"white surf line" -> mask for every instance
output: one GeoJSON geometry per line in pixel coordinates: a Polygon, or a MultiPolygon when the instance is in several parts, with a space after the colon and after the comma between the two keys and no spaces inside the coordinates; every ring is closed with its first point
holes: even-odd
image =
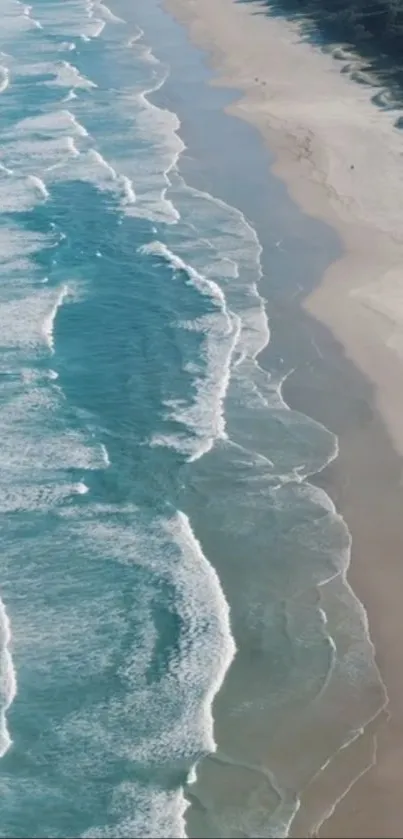
{"type": "MultiPolygon", "coordinates": [[[[76,157],[80,156],[80,152],[77,147],[76,148],[75,142],[73,137],[70,136],[66,138],[66,144],[68,149],[74,157],[76,157]]],[[[47,167],[50,169],[54,168],[52,165],[51,167],[47,167]]],[[[56,164],[57,166],[61,164],[56,164]]]]}
{"type": "MultiPolygon", "coordinates": [[[[62,86],[66,83],[66,87],[80,88],[85,89],[92,89],[97,88],[97,84],[90,79],[80,73],[77,67],[65,59],[64,59],[54,65],[56,72],[56,81],[47,82],[48,85],[59,84],[62,86]],[[57,68],[60,68],[60,72],[57,74],[57,68]]],[[[52,64],[50,68],[52,72],[52,64]]]]}
{"type": "Polygon", "coordinates": [[[90,148],[87,155],[108,172],[111,178],[121,189],[121,200],[124,207],[136,203],[136,196],[131,179],[127,176],[122,174],[115,169],[103,156],[96,148],[90,148]]]}
{"type": "Polygon", "coordinates": [[[68,119],[73,126],[76,130],[78,135],[84,137],[88,137],[89,133],[85,127],[80,123],[72,112],[67,109],[60,112],[68,117],[68,119]]]}
{"type": "Polygon", "coordinates": [[[111,462],[108,451],[105,445],[102,442],[101,446],[102,458],[104,462],[106,468],[108,468],[111,464],[111,462]]]}
{"type": "MultiPolygon", "coordinates": [[[[204,733],[209,742],[207,747],[212,754],[216,752],[217,746],[214,736],[214,727],[215,723],[212,710],[215,697],[221,689],[226,674],[236,654],[236,644],[231,630],[229,605],[224,593],[218,574],[204,553],[201,545],[193,531],[189,517],[179,509],[176,514],[176,518],[166,523],[166,530],[173,535],[177,544],[182,552],[182,557],[192,557],[192,566],[200,577],[200,585],[203,590],[207,585],[208,593],[208,603],[218,617],[217,635],[220,640],[220,648],[214,660],[214,671],[211,671],[210,683],[205,691],[202,703],[205,724],[204,733]]],[[[191,768],[191,777],[194,782],[197,778],[197,764],[191,768]]]]}
{"type": "Polygon", "coordinates": [[[9,80],[10,76],[8,67],[0,66],[0,93],[2,93],[6,90],[9,85],[9,80]]]}
{"type": "Polygon", "coordinates": [[[138,28],[138,30],[136,34],[130,37],[126,44],[127,47],[129,48],[133,46],[139,41],[143,39],[144,35],[144,31],[140,28],[138,28]]]}
{"type": "Polygon", "coordinates": [[[95,149],[90,149],[88,154],[92,158],[110,174],[112,180],[117,181],[118,177],[118,173],[116,171],[102,155],[100,152],[95,149]]]}
{"type": "Polygon", "coordinates": [[[14,174],[14,170],[11,169],[0,163],[0,172],[4,172],[5,174],[10,175],[10,176],[14,174]]]}
{"type": "Polygon", "coordinates": [[[89,41],[93,38],[98,38],[107,24],[102,18],[95,17],[94,8],[95,10],[95,3],[93,0],[89,0],[86,5],[87,15],[90,20],[95,24],[95,29],[89,37],[89,41]]]}
{"type": "Polygon", "coordinates": [[[123,199],[123,204],[125,205],[132,204],[136,202],[136,196],[131,179],[125,175],[121,175],[120,178],[122,182],[124,198],[123,199]]]}
{"type": "Polygon", "coordinates": [[[44,182],[40,177],[33,175],[29,175],[28,180],[36,189],[41,196],[45,199],[49,198],[50,194],[44,182]]]}
{"type": "Polygon", "coordinates": [[[59,45],[59,50],[62,51],[67,51],[69,52],[74,51],[77,49],[77,45],[73,42],[71,41],[67,41],[62,43],[59,45]]]}
{"type": "MultiPolygon", "coordinates": [[[[169,75],[169,69],[165,68],[165,75],[151,87],[144,90],[137,98],[143,102],[146,109],[155,111],[164,112],[170,116],[175,122],[172,132],[177,144],[177,148],[174,153],[171,161],[162,174],[166,185],[161,191],[160,196],[161,201],[170,207],[171,219],[169,223],[176,224],[180,219],[179,214],[171,201],[165,197],[172,184],[169,175],[177,169],[177,165],[182,153],[186,150],[186,146],[179,134],[181,124],[178,115],[169,109],[156,107],[147,97],[161,89],[165,83],[169,75]]],[[[144,31],[138,27],[138,32],[129,39],[127,46],[133,46],[144,38],[144,31]]],[[[162,64],[153,53],[151,48],[148,48],[148,57],[158,64],[162,64]]]]}
{"type": "MultiPolygon", "coordinates": [[[[145,102],[147,107],[157,110],[164,110],[176,120],[176,125],[173,132],[177,142],[177,149],[174,154],[171,162],[163,172],[163,177],[167,186],[161,190],[161,201],[166,203],[170,207],[172,214],[172,223],[177,224],[180,220],[180,215],[173,203],[166,197],[169,189],[172,185],[170,178],[170,173],[176,169],[180,158],[186,149],[186,145],[180,137],[179,132],[181,126],[180,121],[175,113],[166,109],[161,109],[150,102],[147,96],[156,92],[165,84],[168,76],[168,71],[166,76],[152,88],[144,91],[139,98],[145,102]]],[[[151,51],[149,55],[153,55],[151,51]]]]}
{"type": "Polygon", "coordinates": [[[78,494],[82,495],[86,495],[89,491],[89,487],[82,481],[81,481],[74,485],[75,492],[78,494]]]}
{"type": "Polygon", "coordinates": [[[71,88],[66,96],[62,101],[67,102],[71,101],[78,98],[73,88],[71,88]]]}
{"type": "Polygon", "coordinates": [[[152,241],[152,242],[142,245],[137,249],[141,254],[150,255],[154,255],[161,258],[170,266],[173,271],[183,272],[188,278],[189,283],[196,287],[201,294],[209,297],[216,302],[221,309],[223,313],[229,317],[229,313],[227,308],[225,295],[220,286],[213,280],[201,274],[189,264],[184,261],[180,256],[171,251],[165,243],[158,241],[152,241]]]}
{"type": "Polygon", "coordinates": [[[116,23],[125,23],[126,21],[114,14],[108,6],[100,0],[88,0],[86,7],[87,13],[90,18],[94,19],[95,13],[101,16],[105,20],[109,22],[116,23]]]}
{"type": "Polygon", "coordinates": [[[6,753],[12,744],[12,740],[7,727],[6,714],[16,695],[17,691],[17,685],[16,676],[10,651],[11,635],[11,628],[9,619],[3,602],[0,598],[0,694],[2,705],[0,711],[0,758],[6,753]]]}
{"type": "MultiPolygon", "coordinates": [[[[175,272],[183,272],[187,278],[187,283],[193,285],[201,294],[209,297],[217,307],[217,311],[225,320],[226,326],[225,331],[220,333],[220,338],[229,339],[226,348],[226,356],[219,354],[222,365],[218,382],[215,373],[215,360],[214,349],[210,340],[208,356],[210,360],[206,370],[206,378],[196,378],[195,383],[196,391],[192,405],[183,411],[173,415],[177,419],[184,424],[194,428],[194,421],[192,415],[203,397],[206,384],[212,388],[211,396],[208,405],[209,416],[208,427],[203,429],[203,434],[197,449],[189,455],[188,461],[192,463],[210,451],[217,439],[228,439],[226,431],[225,404],[225,398],[231,378],[233,356],[241,333],[241,318],[228,308],[226,298],[222,289],[213,279],[201,274],[179,256],[171,251],[163,242],[154,241],[140,247],[138,251],[143,254],[155,255],[163,259],[171,268],[175,272]]],[[[207,343],[211,337],[207,335],[206,339],[207,343]]]]}
{"type": "Polygon", "coordinates": [[[126,23],[126,21],[122,18],[113,13],[109,7],[101,0],[97,0],[93,4],[97,9],[97,13],[103,16],[106,21],[113,23],[126,23]]]}
{"type": "Polygon", "coordinates": [[[22,7],[22,13],[25,17],[29,19],[30,23],[37,29],[43,29],[42,25],[39,21],[32,17],[31,13],[32,11],[32,5],[24,4],[21,0],[17,0],[18,4],[22,7]]]}
{"type": "Polygon", "coordinates": [[[49,349],[52,355],[54,354],[54,324],[58,309],[61,307],[69,292],[68,286],[64,285],[60,290],[55,302],[51,310],[44,320],[42,328],[42,332],[49,349]]]}
{"type": "Polygon", "coordinates": [[[94,22],[97,26],[94,32],[91,36],[91,38],[95,39],[99,37],[102,33],[106,25],[106,21],[97,18],[93,18],[94,22]]]}
{"type": "MultiPolygon", "coordinates": [[[[328,642],[330,650],[330,663],[323,684],[312,701],[312,703],[318,703],[325,695],[326,691],[330,684],[337,661],[337,647],[333,637],[328,631],[327,633],[328,619],[325,610],[320,606],[318,606],[318,611],[321,619],[323,630],[323,637],[328,642]]],[[[317,587],[319,601],[320,603],[320,595],[319,590],[320,586],[317,587]]]]}
{"type": "MultiPolygon", "coordinates": [[[[80,152],[77,148],[73,137],[68,136],[64,138],[66,142],[67,151],[71,156],[75,158],[80,157],[80,152]]],[[[49,172],[55,171],[65,166],[65,159],[57,162],[46,167],[44,171],[49,172]]]]}

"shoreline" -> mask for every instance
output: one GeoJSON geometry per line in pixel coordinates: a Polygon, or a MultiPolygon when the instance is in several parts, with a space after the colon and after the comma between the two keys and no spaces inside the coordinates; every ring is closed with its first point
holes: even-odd
{"type": "MultiPolygon", "coordinates": [[[[189,27],[191,40],[208,52],[219,75],[212,84],[244,91],[244,96],[225,110],[257,127],[276,158],[271,171],[285,182],[291,196],[306,214],[326,222],[336,230],[345,248],[344,255],[327,269],[320,285],[302,301],[307,312],[331,331],[344,353],[371,385],[371,398],[362,396],[358,418],[353,418],[357,407],[352,397],[341,417],[327,417],[328,407],[315,383],[308,396],[317,388],[313,402],[296,382],[286,381],[285,401],[334,430],[339,437],[340,454],[314,481],[327,490],[346,519],[354,539],[348,578],[367,610],[378,663],[389,694],[391,721],[377,733],[377,763],[356,781],[319,832],[322,837],[351,836],[400,836],[400,765],[403,754],[403,680],[399,676],[399,637],[403,622],[399,620],[399,597],[403,576],[397,560],[403,548],[403,536],[397,528],[403,497],[399,456],[403,453],[403,430],[400,426],[401,403],[398,386],[402,372],[403,340],[398,332],[403,316],[398,310],[398,267],[403,255],[403,238],[399,232],[400,206],[397,179],[400,175],[400,135],[393,127],[393,115],[378,111],[370,100],[372,92],[340,74],[340,62],[307,43],[299,43],[296,26],[274,19],[251,14],[257,7],[222,0],[219,14],[214,0],[167,0],[170,12],[189,27]],[[372,130],[370,151],[360,176],[345,161],[346,144],[352,147],[351,136],[368,138],[368,125],[372,130]],[[325,114],[328,95],[337,102],[336,113],[325,114]],[[387,570],[392,573],[392,581],[379,561],[386,549],[387,570]],[[380,167],[376,178],[369,165],[371,161],[380,167]],[[320,120],[321,107],[325,110],[324,126],[320,120]],[[345,116],[346,120],[338,131],[333,130],[345,116]],[[310,84],[319,78],[319,90],[310,84]],[[325,141],[336,139],[332,148],[325,141]],[[301,87],[308,91],[306,102],[301,87]],[[376,489],[379,475],[381,492],[376,489]]],[[[303,820],[297,818],[291,835],[305,837],[303,820]]],[[[318,781],[310,787],[311,798],[325,794],[318,781]]],[[[358,745],[371,755],[373,733],[368,731],[368,743],[358,745]]],[[[337,371],[330,370],[332,383],[337,379],[337,371]]]]}
{"type": "MultiPolygon", "coordinates": [[[[250,123],[258,129],[275,159],[270,171],[286,184],[291,197],[305,214],[324,222],[337,231],[345,253],[327,269],[321,283],[304,301],[304,308],[314,317],[326,325],[342,344],[351,360],[377,388],[378,406],[396,448],[403,456],[403,429],[400,423],[400,412],[393,411],[389,376],[384,375],[385,368],[393,364],[394,355],[384,346],[387,340],[393,339],[393,321],[396,333],[403,324],[403,277],[396,291],[403,254],[403,234],[401,228],[403,213],[403,187],[402,133],[393,126],[395,111],[380,111],[370,102],[375,89],[359,84],[340,73],[341,65],[332,56],[300,39],[297,25],[258,13],[252,3],[238,3],[233,0],[220,0],[221,10],[217,16],[215,0],[164,0],[168,10],[188,27],[191,40],[209,54],[216,76],[212,82],[214,86],[243,91],[243,96],[225,109],[228,113],[250,123]],[[351,151],[345,160],[347,136],[362,153],[363,143],[373,134],[375,138],[367,155],[368,163],[377,164],[380,171],[363,167],[363,174],[358,180],[356,168],[350,170],[351,151]],[[331,84],[344,110],[326,117],[323,136],[319,136],[320,112],[332,90],[331,84]],[[362,331],[370,336],[368,342],[381,358],[372,365],[373,355],[368,359],[356,337],[358,316],[362,331]],[[353,107],[360,117],[343,132],[334,133],[339,119],[348,118],[353,107]],[[385,184],[384,175],[393,161],[397,168],[385,184]],[[292,70],[307,73],[311,74],[303,82],[292,74],[292,70]],[[376,180],[373,187],[366,182],[369,171],[376,180]],[[301,102],[298,95],[307,92],[308,103],[301,102]],[[340,310],[347,296],[350,310],[340,310]],[[248,49],[242,50],[243,42],[249,38],[248,49]],[[275,69],[278,77],[274,83],[271,74],[275,69]],[[395,300],[386,299],[393,289],[395,300]],[[389,209],[387,200],[391,195],[394,199],[389,209]],[[401,313],[395,310],[400,301],[401,313]],[[344,300],[339,301],[341,287],[344,300]],[[320,84],[314,89],[319,74],[320,84]],[[328,145],[335,138],[334,148],[328,145]],[[355,280],[348,275],[354,271],[355,280]]],[[[400,371],[403,361],[403,331],[401,345],[395,347],[397,359],[394,368],[400,371]]]]}

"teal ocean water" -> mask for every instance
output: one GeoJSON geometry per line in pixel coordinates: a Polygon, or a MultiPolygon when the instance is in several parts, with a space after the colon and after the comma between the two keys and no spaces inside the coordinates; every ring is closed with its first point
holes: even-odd
{"type": "MultiPolygon", "coordinates": [[[[364,612],[344,582],[350,547],[349,532],[326,494],[305,481],[337,454],[337,439],[320,424],[288,409],[281,396],[281,383],[288,371],[265,371],[256,360],[270,339],[268,319],[262,294],[262,245],[241,210],[185,182],[180,163],[184,149],[179,116],[153,99],[168,84],[172,68],[165,60],[167,20],[156,2],[107,6],[95,0],[35,0],[30,7],[14,0],[0,0],[0,482],[1,706],[0,835],[11,837],[185,836],[186,789],[205,756],[216,751],[213,703],[226,674],[239,733],[251,708],[265,730],[280,729],[291,712],[294,726],[301,708],[307,738],[333,683],[346,684],[350,714],[335,726],[334,751],[356,736],[367,720],[357,685],[376,678],[364,612]],[[339,588],[328,609],[311,593],[334,577],[339,588]],[[241,667],[263,650],[261,682],[241,667]],[[354,639],[339,656],[333,627],[354,639]]],[[[331,756],[327,747],[311,756],[304,746],[286,786],[277,778],[260,827],[245,825],[242,835],[286,835],[298,805],[298,790],[331,756]]],[[[236,835],[227,808],[225,828],[218,813],[215,828],[223,835],[236,835]]],[[[231,738],[240,763],[243,746],[231,738]]]]}

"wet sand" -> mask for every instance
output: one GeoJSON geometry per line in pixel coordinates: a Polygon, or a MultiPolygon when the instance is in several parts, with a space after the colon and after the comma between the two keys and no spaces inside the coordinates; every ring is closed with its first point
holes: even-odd
{"type": "Polygon", "coordinates": [[[321,421],[339,435],[340,455],[318,478],[347,520],[353,539],[349,580],[367,609],[379,667],[389,692],[389,720],[367,729],[328,772],[324,772],[308,787],[292,831],[293,836],[306,836],[327,805],[330,815],[321,828],[321,837],[400,837],[403,832],[403,805],[400,791],[403,773],[403,671],[401,661],[403,566],[403,489],[401,457],[403,453],[403,271],[403,145],[400,132],[393,125],[397,115],[377,108],[371,100],[377,91],[369,85],[359,85],[340,70],[344,64],[303,40],[296,26],[267,16],[260,3],[237,3],[232,0],[169,0],[169,8],[188,26],[193,41],[208,50],[218,74],[216,84],[243,90],[245,95],[229,110],[259,128],[277,159],[272,171],[285,181],[291,195],[306,213],[331,224],[337,231],[344,245],[344,256],[327,271],[320,286],[303,301],[306,311],[318,321],[317,359],[288,381],[283,395],[291,405],[321,421]],[[324,337],[319,324],[324,324],[334,336],[334,344],[324,337]],[[344,796],[331,815],[335,788],[344,796]],[[358,376],[346,374],[346,360],[354,363],[358,376]],[[371,767],[356,781],[363,767],[371,767]]]}

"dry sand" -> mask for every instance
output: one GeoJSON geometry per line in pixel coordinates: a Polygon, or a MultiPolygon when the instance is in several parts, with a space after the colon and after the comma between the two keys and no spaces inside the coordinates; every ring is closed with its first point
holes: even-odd
{"type": "MultiPolygon", "coordinates": [[[[257,3],[228,0],[169,0],[168,7],[188,26],[193,41],[208,50],[218,74],[214,83],[243,90],[244,95],[230,110],[259,128],[277,159],[272,171],[285,181],[290,193],[307,214],[323,219],[336,228],[345,246],[345,256],[327,270],[322,283],[303,303],[307,310],[318,320],[327,325],[343,347],[346,355],[373,385],[375,411],[368,405],[370,421],[345,423],[340,437],[340,456],[325,478],[329,490],[346,517],[353,536],[353,550],[350,580],[367,609],[378,662],[389,693],[391,719],[377,734],[376,764],[350,789],[321,830],[322,837],[403,837],[403,669],[402,665],[403,611],[403,494],[402,485],[403,411],[403,136],[394,126],[397,112],[379,110],[371,100],[376,90],[369,84],[360,84],[341,71],[343,63],[303,39],[297,25],[266,16],[266,9],[257,3]]],[[[320,780],[309,796],[325,796],[330,792],[320,780]]],[[[301,817],[293,835],[306,835],[308,822],[301,817]]],[[[373,739],[356,747],[371,753],[373,739]]],[[[360,764],[361,757],[352,751],[346,759],[360,764]]]]}

